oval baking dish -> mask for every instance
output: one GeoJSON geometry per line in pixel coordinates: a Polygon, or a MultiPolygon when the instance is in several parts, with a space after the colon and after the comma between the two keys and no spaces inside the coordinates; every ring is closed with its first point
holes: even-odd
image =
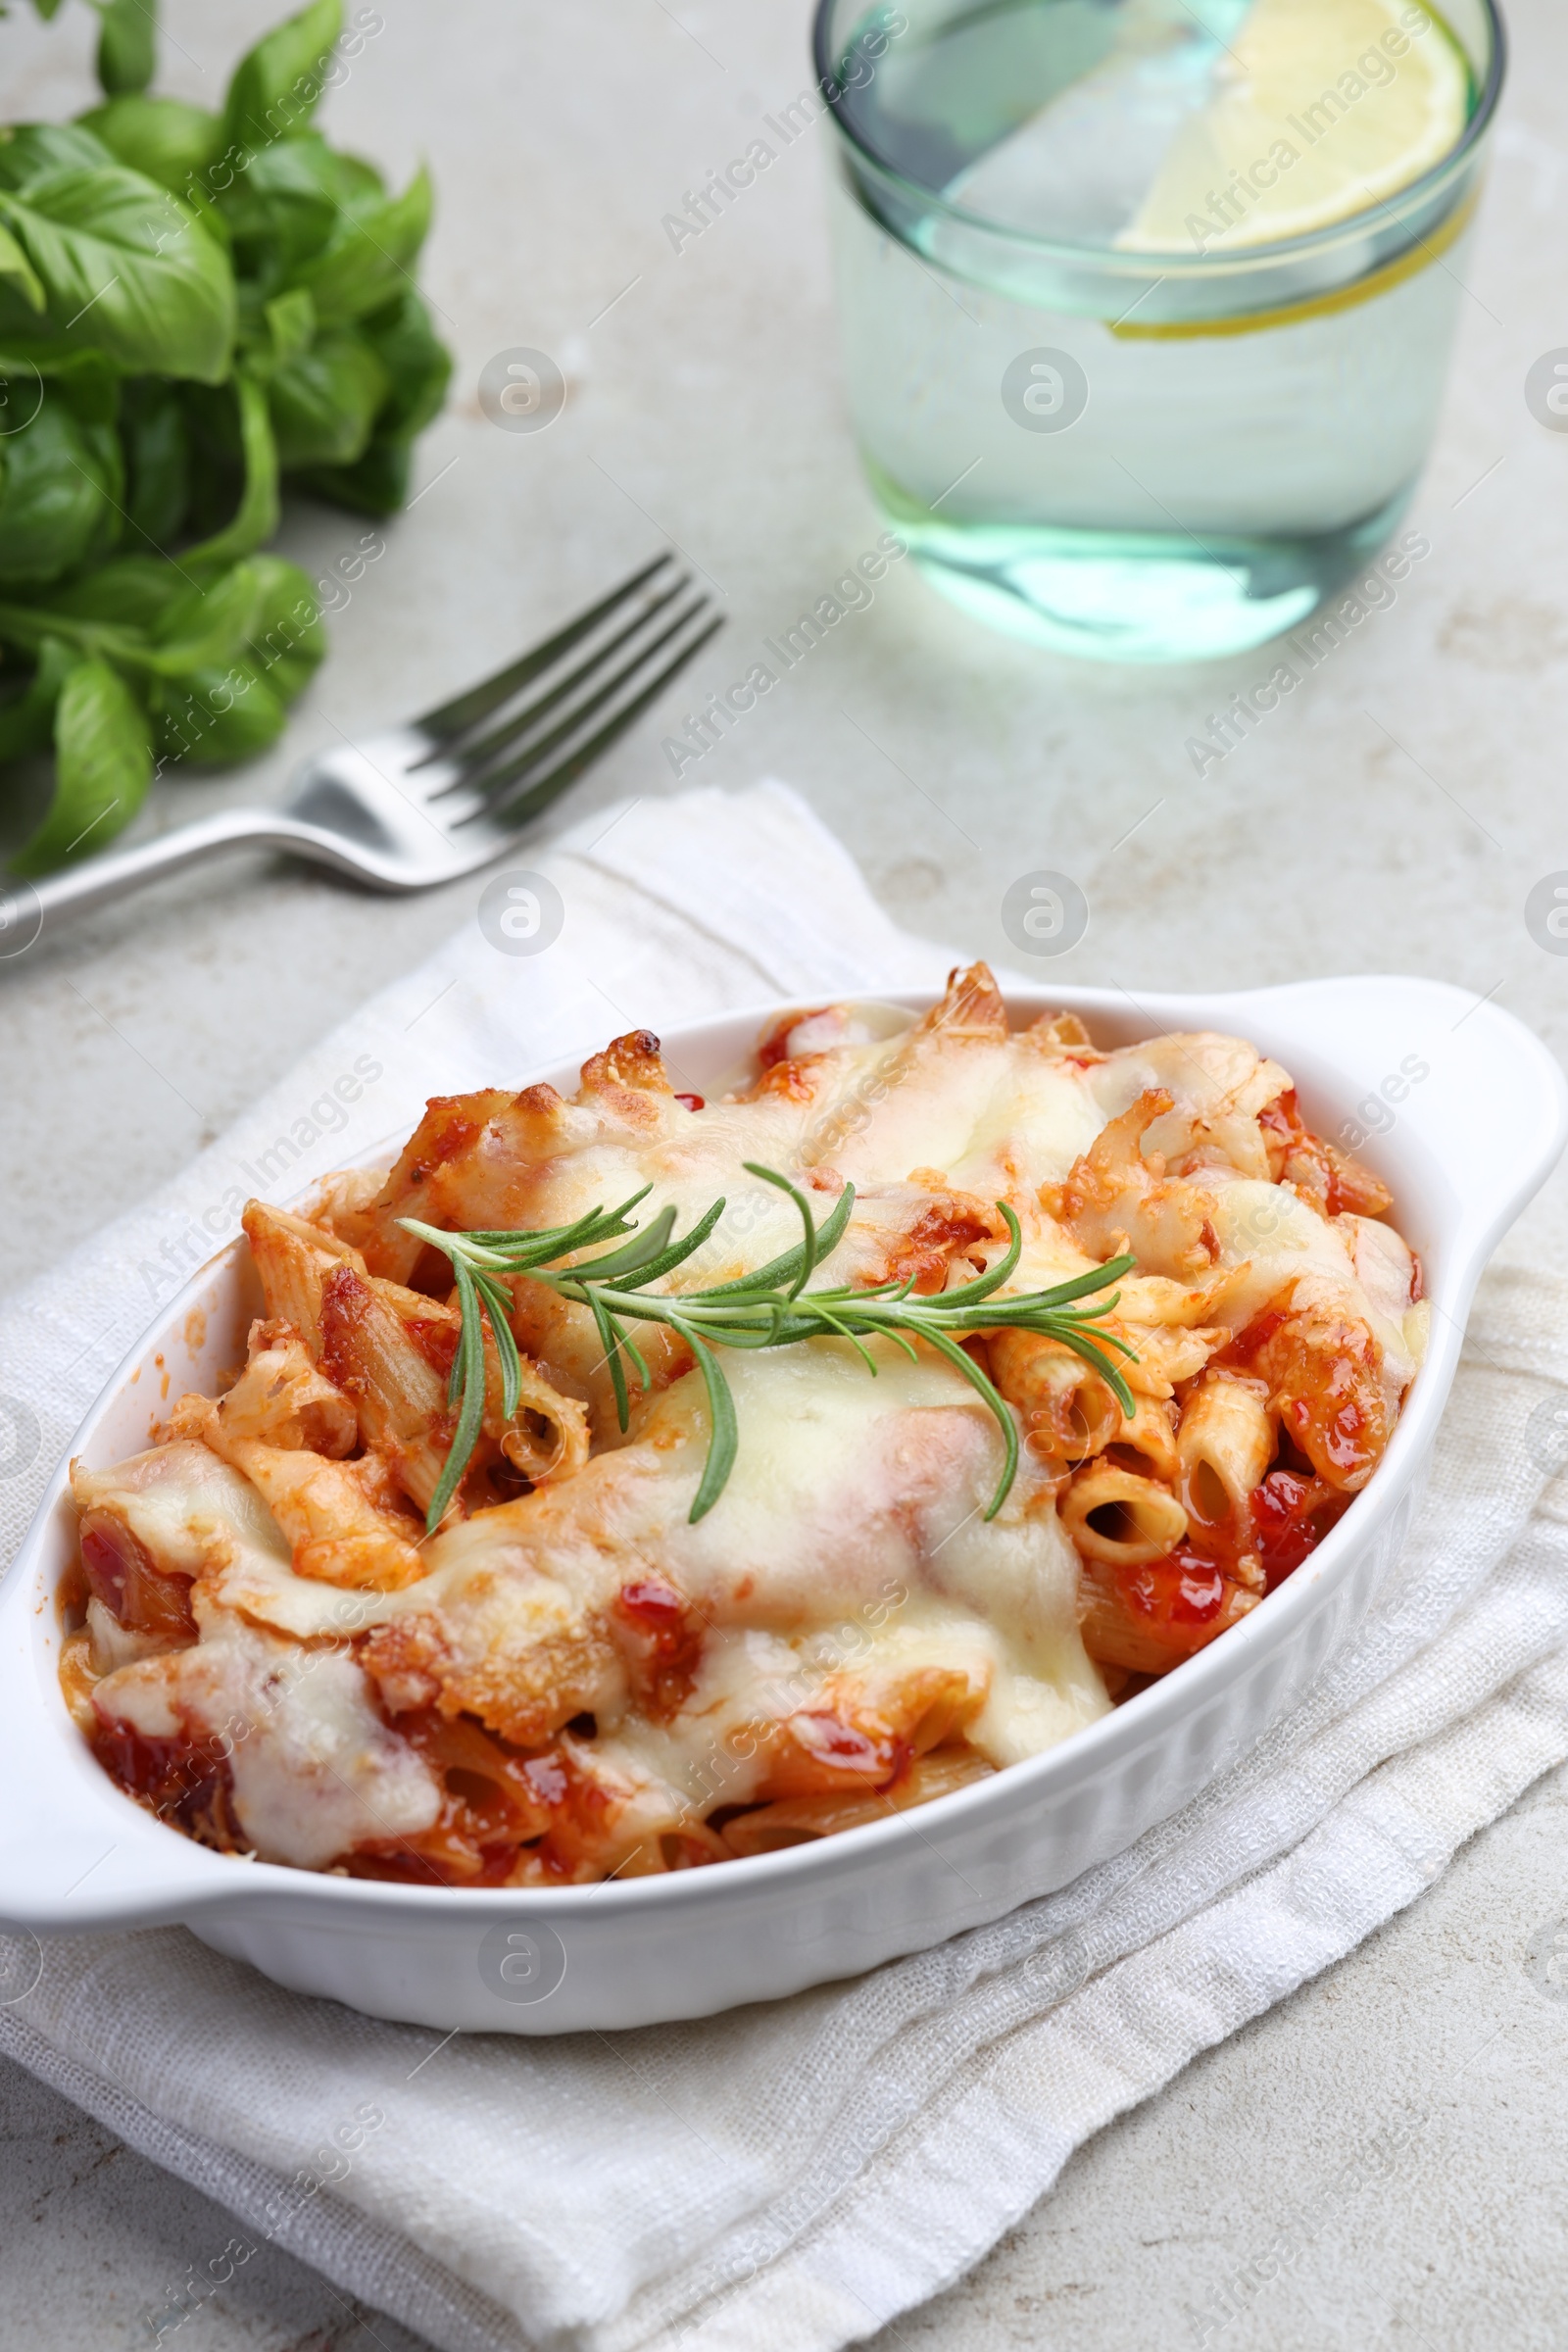
{"type": "MultiPolygon", "coordinates": [[[[114,1787],[71,1720],[60,1691],[58,1589],[74,1556],[75,1518],[63,1462],[0,1596],[0,1921],[43,1935],[173,1921],[286,1985],[428,2027],[550,2034],[697,2016],[851,1975],[989,1920],[1070,1880],[1175,1811],[1291,1709],[1362,1615],[1398,1553],[1458,1358],[1464,1319],[1488,1252],[1556,1161],[1568,1130],[1568,1093],[1554,1059],[1512,1016],[1434,981],[1369,977],[1211,996],[1009,991],[1015,1024],[1056,1008],[1079,1013],[1099,1043],[1117,1045],[1165,1029],[1211,1028],[1250,1040],[1292,1073],[1308,1122],[1331,1135],[1413,1056],[1431,1066],[1359,1152],[1393,1190],[1398,1226],[1420,1254],[1433,1309],[1431,1345],[1381,1465],[1345,1516],[1293,1576],[1215,1643],[1048,1752],[887,1821],[723,1867],[550,1889],[464,1889],[324,1875],[217,1854],[163,1825],[114,1787]]],[[[84,1421],[70,1451],[103,1467],[147,1444],[150,1397],[215,1389],[220,1369],[242,1359],[253,1298],[236,1242],[167,1306],[84,1421]]],[[[700,1088],[734,1070],[786,1006],[764,1004],[686,1026],[667,1037],[671,1055],[700,1088]]],[[[498,1081],[576,1087],[574,1065],[496,1074],[498,1081]]],[[[932,998],[901,992],[888,1001],[923,1012],[932,998]]]]}

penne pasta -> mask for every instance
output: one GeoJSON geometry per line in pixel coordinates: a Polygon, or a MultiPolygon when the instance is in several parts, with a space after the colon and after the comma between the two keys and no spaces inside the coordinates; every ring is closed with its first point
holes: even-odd
{"type": "Polygon", "coordinates": [[[733,1851],[721,1836],[700,1819],[687,1819],[677,1826],[661,1830],[642,1838],[614,1871],[617,1880],[660,1875],[731,1859],[733,1851]]]}
{"type": "Polygon", "coordinates": [[[413,1331],[357,1268],[346,1262],[335,1267],[322,1283],[318,1315],[321,1363],[331,1379],[354,1400],[367,1444],[382,1455],[407,1494],[421,1511],[428,1506],[444,1467],[449,1436],[446,1426],[447,1382],[418,1345],[413,1331]]]}
{"type": "MultiPolygon", "coordinates": [[[[373,1450],[351,1464],[299,1448],[282,1448],[229,1433],[215,1408],[202,1434],[213,1450],[250,1480],[289,1544],[295,1575],[328,1584],[377,1592],[395,1591],[418,1581],[426,1572],[418,1547],[422,1532],[419,1522],[406,1510],[381,1459],[373,1450]]],[[[185,1434],[197,1434],[193,1415],[182,1422],[185,1434]]]]}
{"type": "Polygon", "coordinates": [[[1061,1344],[1023,1330],[995,1330],[988,1335],[986,1345],[993,1375],[1002,1396],[1017,1408],[1030,1446],[1045,1460],[1064,1463],[1096,1455],[1121,1431],[1122,1409],[1101,1374],[1061,1344]]]}
{"type": "Polygon", "coordinates": [[[1210,1642],[1257,1604],[1257,1595],[1209,1562],[1195,1557],[1187,1561],[1162,1561],[1132,1569],[1090,1560],[1086,1566],[1081,1591],[1082,1631],[1086,1648],[1098,1663],[1134,1674],[1161,1676],[1210,1642]]]}
{"type": "Polygon", "coordinates": [[[1204,1367],[1212,1354],[1227,1344],[1232,1333],[1224,1326],[1191,1328],[1179,1325],[1145,1327],[1129,1321],[1120,1327],[1136,1354],[1124,1367],[1124,1377],[1135,1392],[1158,1399],[1171,1399],[1179,1386],[1195,1378],[1204,1367]]]}
{"type": "Polygon", "coordinates": [[[1124,1418],[1115,1443],[1115,1457],[1122,1466],[1134,1468],[1155,1480],[1175,1488],[1181,1472],[1174,1429],[1175,1407],[1169,1402],[1135,1394],[1135,1411],[1131,1419],[1124,1418]]]}
{"type": "Polygon", "coordinates": [[[1181,1543],[1187,1531],[1187,1515],[1174,1494],[1157,1481],[1106,1462],[1095,1462],[1076,1474],[1059,1502],[1060,1515],[1068,1533],[1085,1559],[1120,1566],[1136,1566],[1161,1558],[1181,1543]]]}
{"type": "Polygon", "coordinates": [[[247,1204],[242,1220],[270,1318],[291,1326],[302,1338],[314,1361],[319,1362],[321,1290],[328,1276],[341,1264],[365,1274],[365,1261],[356,1248],[304,1219],[254,1200],[247,1204]]]}
{"type": "Polygon", "coordinates": [[[887,1818],[890,1813],[924,1803],[990,1777],[994,1767],[967,1748],[941,1748],[915,1760],[893,1786],[868,1796],[821,1796],[781,1799],[735,1815],[722,1832],[722,1845],[729,1856],[745,1856],[771,1852],[887,1818]]]}
{"type": "Polygon", "coordinates": [[[1276,1433],[1264,1382],[1211,1369],[1198,1382],[1183,1408],[1176,1441],[1180,1468],[1178,1490],[1190,1523],[1204,1529],[1228,1528],[1243,1521],[1250,1495],[1260,1486],[1276,1451],[1276,1433]]]}
{"type": "Polygon", "coordinates": [[[959,1737],[978,1714],[988,1694],[988,1679],[959,1670],[917,1668],[903,1674],[881,1674],[872,1688],[848,1677],[834,1677],[806,1704],[773,1724],[755,1727],[761,1766],[758,1792],[774,1798],[830,1793],[889,1785],[909,1759],[959,1737]]]}
{"type": "Polygon", "coordinates": [[[1266,1385],[1271,1407],[1287,1433],[1330,1488],[1352,1494],[1364,1486],[1385,1449],[1391,1430],[1390,1405],[1383,1375],[1384,1349],[1368,1319],[1346,1313],[1339,1298],[1308,1279],[1291,1285],[1281,1305],[1260,1316],[1255,1333],[1244,1334],[1238,1346],[1250,1371],[1266,1385]]]}

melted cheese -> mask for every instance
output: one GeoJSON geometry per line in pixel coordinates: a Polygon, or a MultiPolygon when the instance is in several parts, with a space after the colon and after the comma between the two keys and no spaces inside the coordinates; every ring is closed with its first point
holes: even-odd
{"type": "Polygon", "coordinates": [[[214,1603],[197,1601],[201,1640],[179,1652],[127,1665],[107,1677],[95,1693],[100,1712],[156,1740],[184,1736],[217,1748],[228,1761],[236,1818],[260,1858],[318,1869],[357,1845],[416,1836],[435,1823],[443,1794],[431,1772],[408,1742],[389,1730],[374,1705],[362,1669],[339,1648],[305,1650],[268,1636],[214,1603]]]}
{"type": "Polygon", "coordinates": [[[163,1570],[191,1576],[221,1606],[303,1641],[357,1633],[368,1621],[365,1595],[296,1576],[288,1543],[255,1486],[200,1443],[177,1439],[101,1473],[73,1466],[73,1488],[79,1510],[103,1509],[122,1522],[163,1570]]]}
{"type": "MultiPolygon", "coordinates": [[[[737,1358],[728,1366],[740,1432],[735,1468],[715,1507],[694,1526],[689,1517],[708,1447],[707,1406],[699,1375],[689,1374],[653,1401],[630,1444],[597,1457],[573,1479],[478,1516],[429,1544],[430,1576],[394,1594],[361,1596],[377,1623],[434,1618],[449,1660],[448,1686],[512,1738],[552,1729],[585,1707],[615,1728],[629,1710],[625,1674],[598,1623],[622,1587],[655,1569],[688,1597],[705,1626],[802,1641],[848,1621],[870,1634],[895,1617],[901,1634],[934,1608],[946,1623],[987,1629],[1000,1678],[994,1704],[997,1741],[1006,1745],[1016,1678],[1043,1682],[1056,1694],[1062,1731],[1093,1719],[1107,1703],[1077,1634],[1077,1559],[1055,1516],[1053,1487],[1029,1455],[1000,1514],[983,1517],[1002,1469],[1002,1443],[989,1412],[959,1376],[940,1361],[909,1362],[891,1343],[874,1343],[875,1380],[847,1343],[831,1342],[737,1358]]],[[[788,1712],[763,1698],[762,1714],[788,1712]]]]}

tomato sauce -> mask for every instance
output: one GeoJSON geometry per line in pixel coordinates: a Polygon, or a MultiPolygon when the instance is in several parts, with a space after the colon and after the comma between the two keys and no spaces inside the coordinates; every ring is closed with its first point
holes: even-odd
{"type": "Polygon", "coordinates": [[[93,1750],[116,1783],[155,1814],[203,1844],[224,1852],[246,1851],[247,1843],[233,1813],[231,1772],[227,1760],[219,1750],[179,1738],[149,1738],[122,1723],[101,1723],[92,1740],[93,1750]]]}
{"type": "MultiPolygon", "coordinates": [[[[788,1729],[813,1769],[806,1793],[825,1793],[835,1787],[868,1787],[881,1791],[891,1788],[908,1768],[912,1752],[908,1740],[890,1733],[878,1738],[827,1709],[801,1709],[788,1718],[788,1729]]],[[[773,1774],[773,1784],[784,1793],[791,1793],[789,1767],[783,1766],[773,1774]]]]}
{"type": "Polygon", "coordinates": [[[615,1596],[614,1609],[629,1638],[623,1646],[628,1650],[642,1702],[656,1715],[673,1716],[693,1689],[701,1661],[705,1628],[683,1594],[662,1579],[652,1576],[626,1583],[615,1596]]]}
{"type": "Polygon", "coordinates": [[[1161,1559],[1118,1572],[1121,1588],[1131,1610],[1148,1622],[1149,1630],[1157,1636],[1177,1628],[1204,1626],[1218,1616],[1226,1597],[1227,1579],[1220,1565],[1185,1542],[1161,1559]]]}
{"type": "Polygon", "coordinates": [[[791,1011],[781,1018],[758,1048],[757,1056],[760,1068],[766,1071],[787,1059],[789,1039],[794,1030],[804,1022],[817,1018],[833,1008],[827,1005],[810,1009],[791,1011]]]}
{"type": "Polygon", "coordinates": [[[1271,1592],[1299,1566],[1348,1508],[1350,1496],[1331,1490],[1323,1480],[1282,1467],[1271,1471],[1250,1498],[1250,1514],[1257,1551],[1262,1562],[1267,1590],[1271,1592]]]}

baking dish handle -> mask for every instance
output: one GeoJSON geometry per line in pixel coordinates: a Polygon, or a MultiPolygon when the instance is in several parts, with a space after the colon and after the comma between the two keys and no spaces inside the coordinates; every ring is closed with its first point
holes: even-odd
{"type": "Polygon", "coordinates": [[[1553,1169],[1568,1141],[1568,1083],[1555,1056],[1536,1034],[1501,1006],[1472,992],[1428,979],[1376,975],[1289,985],[1235,999],[1240,1032],[1250,1004],[1257,1007],[1259,1028],[1298,1081],[1311,1123],[1390,1179],[1408,1214],[1418,1206],[1411,1197],[1412,1158],[1419,1161],[1419,1184],[1461,1255],[1483,1258],[1553,1169]],[[1346,1076],[1352,1074],[1357,1092],[1347,1101],[1346,1076]]]}

